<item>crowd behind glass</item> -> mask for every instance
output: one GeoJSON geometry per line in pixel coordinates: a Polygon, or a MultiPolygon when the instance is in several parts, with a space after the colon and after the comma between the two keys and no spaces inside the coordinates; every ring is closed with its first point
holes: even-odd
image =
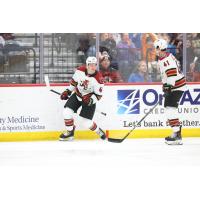
{"type": "Polygon", "coordinates": [[[0,33],[0,83],[15,83],[18,79],[13,80],[11,77],[16,77],[23,74],[24,79],[21,78],[19,83],[28,83],[26,77],[33,75],[32,83],[41,83],[41,76],[45,74],[50,74],[52,78],[52,82],[67,82],[66,77],[70,78],[77,67],[85,64],[87,56],[97,56],[99,63],[99,69],[102,73],[106,82],[118,83],[119,82],[160,82],[160,73],[157,64],[157,58],[153,44],[156,39],[160,38],[165,39],[168,43],[167,51],[173,54],[180,62],[180,66],[185,74],[187,81],[194,82],[200,81],[200,33],[187,33],[184,41],[182,33],[98,33],[55,33],[43,34],[43,40],[41,40],[41,34],[0,33]],[[35,52],[33,56],[30,52],[30,48],[35,52]],[[41,53],[43,48],[43,55],[41,53]],[[184,63],[184,58],[186,62],[184,63]]]}

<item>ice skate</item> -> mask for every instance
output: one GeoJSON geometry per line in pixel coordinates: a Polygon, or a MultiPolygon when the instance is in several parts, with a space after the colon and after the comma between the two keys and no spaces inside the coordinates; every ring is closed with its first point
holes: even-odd
{"type": "Polygon", "coordinates": [[[74,132],[75,128],[74,127],[72,131],[68,131],[61,134],[59,138],[60,141],[73,141],[74,139],[74,132]]]}
{"type": "Polygon", "coordinates": [[[104,140],[106,139],[106,135],[104,131],[100,128],[99,129],[97,132],[97,133],[103,141],[104,140]]]}
{"type": "Polygon", "coordinates": [[[184,144],[182,143],[181,128],[182,128],[180,125],[180,130],[179,131],[172,134],[172,135],[165,138],[165,143],[169,145],[180,145],[184,144]]]}

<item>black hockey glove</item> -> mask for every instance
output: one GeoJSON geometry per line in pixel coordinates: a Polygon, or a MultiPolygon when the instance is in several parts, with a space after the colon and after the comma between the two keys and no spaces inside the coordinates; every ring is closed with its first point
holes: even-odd
{"type": "Polygon", "coordinates": [[[67,100],[70,96],[72,92],[68,89],[66,90],[62,93],[60,97],[62,101],[63,100],[67,100]]]}
{"type": "Polygon", "coordinates": [[[169,94],[171,93],[172,85],[166,83],[164,84],[163,85],[162,90],[163,88],[164,96],[170,95],[169,94]]]}

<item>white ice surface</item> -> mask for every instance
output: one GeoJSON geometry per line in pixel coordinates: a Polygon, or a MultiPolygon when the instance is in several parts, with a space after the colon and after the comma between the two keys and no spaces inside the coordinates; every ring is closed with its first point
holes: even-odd
{"type": "Polygon", "coordinates": [[[4,200],[11,199],[26,199],[49,200],[53,199],[57,200],[68,199],[104,200],[119,199],[125,200],[130,199],[163,199],[192,199],[190,200],[200,199],[200,138],[185,138],[183,146],[169,146],[163,143],[163,139],[138,139],[126,140],[122,143],[118,144],[106,142],[98,140],[90,141],[85,141],[61,142],[57,141],[41,142],[22,142],[0,143],[0,199],[4,200]]]}

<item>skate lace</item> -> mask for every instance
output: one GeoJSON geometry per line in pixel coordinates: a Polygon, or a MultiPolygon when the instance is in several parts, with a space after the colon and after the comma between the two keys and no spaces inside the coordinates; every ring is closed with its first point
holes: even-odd
{"type": "Polygon", "coordinates": [[[173,138],[176,138],[177,136],[177,132],[176,132],[172,133],[173,134],[169,137],[173,138]]]}
{"type": "Polygon", "coordinates": [[[70,131],[66,131],[68,132],[63,132],[63,135],[66,136],[73,136],[73,133],[70,131]]]}

